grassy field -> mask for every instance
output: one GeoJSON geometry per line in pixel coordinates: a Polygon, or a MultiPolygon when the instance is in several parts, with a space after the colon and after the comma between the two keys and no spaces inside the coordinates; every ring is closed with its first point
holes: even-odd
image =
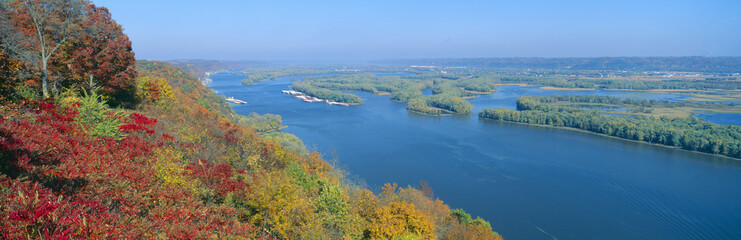
{"type": "Polygon", "coordinates": [[[681,100],[692,101],[718,102],[741,102],[741,92],[737,91],[730,92],[721,94],[717,93],[689,93],[687,98],[681,100]]]}
{"type": "Polygon", "coordinates": [[[634,106],[630,105],[621,105],[597,103],[579,103],[578,106],[570,103],[562,103],[557,105],[593,109],[600,109],[599,111],[604,113],[637,116],[646,116],[659,117],[663,116],[670,117],[680,117],[684,118],[692,116],[695,112],[703,111],[719,113],[741,113],[741,105],[734,106],[720,105],[713,107],[691,107],[687,106],[681,107],[647,107],[642,109],[638,109],[634,106]]]}
{"type": "Polygon", "coordinates": [[[684,107],[676,107],[672,108],[647,108],[652,111],[649,113],[645,113],[623,112],[614,112],[621,114],[638,115],[658,117],[664,116],[671,117],[680,117],[684,118],[692,116],[695,112],[702,111],[714,112],[733,113],[741,113],[741,109],[720,109],[706,108],[684,107]]]}

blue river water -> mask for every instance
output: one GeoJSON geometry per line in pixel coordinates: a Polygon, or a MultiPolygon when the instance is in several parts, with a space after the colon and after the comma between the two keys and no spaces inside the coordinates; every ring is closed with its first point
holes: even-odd
{"type": "Polygon", "coordinates": [[[741,114],[733,113],[718,113],[702,111],[701,112],[697,112],[692,116],[702,118],[708,121],[719,124],[726,124],[741,125],[741,114]]]}
{"type": "Polygon", "coordinates": [[[480,119],[474,114],[484,108],[502,107],[514,109],[516,97],[524,95],[594,94],[647,99],[677,99],[683,97],[678,95],[598,90],[590,91],[558,91],[518,86],[499,86],[495,94],[468,99],[475,106],[472,114],[432,117],[408,113],[404,103],[391,102],[387,97],[358,92],[365,104],[351,107],[334,106],[323,103],[305,103],[279,91],[290,89],[291,79],[301,76],[284,77],[247,86],[240,85],[241,75],[215,74],[212,86],[218,93],[247,101],[247,105],[234,105],[235,112],[246,115],[250,112],[280,114],[286,127],[283,131],[296,135],[312,150],[322,153],[326,159],[345,169],[352,178],[362,179],[372,190],[378,190],[383,183],[395,182],[402,186],[417,186],[421,179],[427,181],[437,196],[454,208],[462,208],[474,216],[480,216],[491,222],[494,229],[508,239],[741,239],[741,161],[731,159],[562,129],[522,125],[480,119]]]}

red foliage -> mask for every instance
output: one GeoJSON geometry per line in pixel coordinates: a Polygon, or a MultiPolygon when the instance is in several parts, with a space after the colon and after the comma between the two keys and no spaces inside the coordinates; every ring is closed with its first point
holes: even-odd
{"type": "Polygon", "coordinates": [[[166,141],[174,141],[175,139],[172,135],[166,134],[161,134],[163,139],[166,141]]]}
{"type": "Polygon", "coordinates": [[[150,135],[155,133],[155,129],[150,129],[150,127],[154,127],[158,121],[154,118],[148,118],[142,114],[138,113],[131,113],[127,119],[124,119],[124,124],[119,127],[119,130],[125,132],[134,132],[140,130],[144,130],[146,134],[150,135]]]}
{"type": "Polygon", "coordinates": [[[0,192],[0,197],[8,201],[3,201],[4,211],[0,215],[2,222],[0,226],[0,234],[5,239],[29,237],[33,238],[58,239],[69,239],[70,237],[83,235],[87,236],[112,237],[100,229],[96,229],[99,225],[112,224],[117,220],[115,215],[109,214],[105,208],[95,201],[79,199],[72,201],[67,197],[60,196],[39,184],[26,181],[17,181],[4,177],[0,177],[0,186],[7,191],[0,192]]]}
{"type": "MultiPolygon", "coordinates": [[[[231,206],[205,204],[199,197],[184,189],[163,187],[157,179],[157,174],[151,164],[153,157],[150,153],[161,144],[130,134],[121,140],[88,138],[74,121],[75,112],[42,102],[34,120],[11,120],[0,118],[0,155],[3,160],[0,165],[0,238],[95,239],[137,239],[148,238],[155,234],[164,234],[172,238],[185,239],[202,238],[232,234],[248,236],[256,231],[253,226],[240,220],[240,213],[231,206]]],[[[238,178],[238,174],[230,165],[192,165],[187,172],[202,181],[222,198],[230,193],[245,194],[249,189],[246,183],[238,178]]],[[[138,130],[152,131],[158,120],[135,113],[123,120],[138,130]]]]}
{"type": "Polygon", "coordinates": [[[128,117],[133,120],[135,124],[139,125],[148,126],[154,125],[157,123],[157,119],[152,118],[148,118],[142,114],[138,113],[133,113],[128,117]]]}
{"type": "Polygon", "coordinates": [[[198,163],[193,163],[186,168],[192,177],[199,180],[204,183],[210,188],[215,190],[218,196],[222,199],[226,197],[230,193],[241,194],[248,193],[250,189],[248,185],[244,181],[233,178],[237,174],[242,174],[234,170],[232,166],[226,164],[212,165],[200,162],[198,163]]]}

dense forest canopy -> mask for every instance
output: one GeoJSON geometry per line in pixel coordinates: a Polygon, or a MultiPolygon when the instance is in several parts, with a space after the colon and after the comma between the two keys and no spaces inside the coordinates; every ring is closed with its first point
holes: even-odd
{"type": "Polygon", "coordinates": [[[602,103],[617,104],[629,107],[649,107],[657,105],[678,105],[687,103],[674,103],[662,101],[621,99],[613,97],[601,96],[550,96],[546,97],[520,97],[517,101],[517,110],[501,109],[485,109],[478,114],[482,118],[532,124],[575,128],[627,139],[678,147],[688,150],[723,155],[736,158],[741,158],[741,126],[716,124],[692,117],[688,118],[652,117],[637,116],[633,117],[610,115],[597,110],[591,110],[570,106],[574,103],[602,103]]]}
{"type": "Polygon", "coordinates": [[[73,1],[4,1],[0,6],[0,49],[9,57],[20,64],[16,71],[16,76],[22,76],[23,85],[15,81],[8,89],[35,95],[37,90],[44,97],[49,97],[60,92],[64,88],[85,87],[92,90],[100,87],[101,95],[115,105],[129,105],[133,99],[131,92],[136,74],[134,67],[135,60],[130,41],[122,31],[122,27],[113,20],[109,11],[103,7],[98,7],[86,1],[75,0],[73,1]]]}

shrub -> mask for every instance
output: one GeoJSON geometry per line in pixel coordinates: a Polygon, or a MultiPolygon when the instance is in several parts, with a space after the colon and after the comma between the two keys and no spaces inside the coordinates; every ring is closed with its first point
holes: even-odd
{"type": "Polygon", "coordinates": [[[79,103],[76,109],[78,113],[75,120],[89,136],[94,138],[103,137],[120,140],[123,136],[119,129],[122,124],[121,118],[124,114],[120,111],[113,111],[107,106],[106,101],[102,100],[100,95],[93,93],[89,94],[83,90],[83,97],[79,99],[79,103]]]}

